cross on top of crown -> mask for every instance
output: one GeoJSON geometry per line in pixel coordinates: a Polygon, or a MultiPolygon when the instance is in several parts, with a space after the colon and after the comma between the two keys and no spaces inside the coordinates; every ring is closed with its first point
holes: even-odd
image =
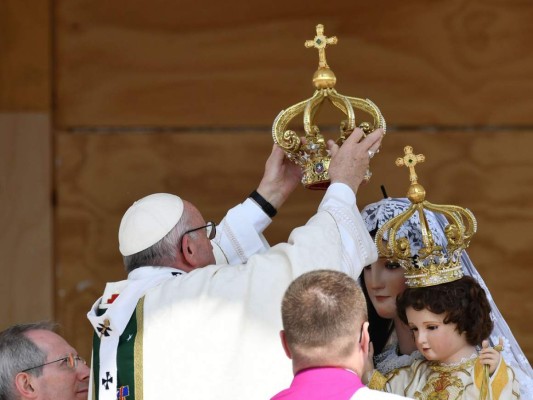
{"type": "Polygon", "coordinates": [[[338,40],[336,36],[331,37],[329,38],[324,35],[324,27],[321,23],[315,27],[317,34],[313,40],[306,40],[305,45],[306,49],[307,48],[315,47],[319,52],[319,68],[329,68],[326,61],[325,49],[328,45],[332,45],[336,44],[338,40]]]}
{"type": "Polygon", "coordinates": [[[396,161],[396,165],[400,167],[404,166],[409,168],[410,178],[410,183],[417,183],[418,178],[415,171],[415,166],[419,163],[425,162],[425,156],[422,154],[415,155],[413,152],[413,147],[407,146],[403,148],[405,153],[404,157],[399,157],[396,161]]]}

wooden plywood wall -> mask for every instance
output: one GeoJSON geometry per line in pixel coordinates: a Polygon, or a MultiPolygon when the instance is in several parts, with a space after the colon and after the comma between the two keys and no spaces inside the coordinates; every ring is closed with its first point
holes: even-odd
{"type": "Polygon", "coordinates": [[[50,47],[51,40],[49,15],[51,6],[49,0],[26,2],[7,0],[0,3],[0,220],[2,224],[0,235],[0,251],[3,255],[0,264],[0,301],[2,305],[0,316],[0,330],[12,324],[53,318],[52,223],[52,172],[51,161],[52,135],[50,127],[51,116],[50,63],[51,56],[50,47]]]}
{"type": "MultiPolygon", "coordinates": [[[[234,4],[125,0],[98,2],[83,0],[57,0],[50,5],[53,25],[42,29],[53,32],[53,79],[48,94],[53,94],[54,181],[46,187],[54,190],[54,316],[63,326],[64,335],[85,356],[89,355],[91,330],[84,316],[107,282],[125,277],[117,247],[117,229],[122,214],[133,201],[152,192],[166,191],[179,194],[195,203],[208,219],[220,219],[227,209],[244,198],[260,181],[264,162],[271,148],[270,125],[280,110],[312,95],[311,78],[317,64],[316,51],[303,48],[304,40],[313,38],[315,24],[324,23],[327,35],[337,35],[340,43],[327,52],[328,61],[338,77],[337,90],[346,95],[371,98],[382,109],[390,128],[379,156],[372,160],[373,180],[358,193],[359,205],[380,199],[379,183],[385,184],[390,195],[404,195],[408,175],[392,164],[407,143],[428,157],[418,172],[433,202],[467,205],[479,219],[479,231],[469,251],[526,354],[533,360],[533,337],[527,324],[533,305],[528,289],[532,282],[527,265],[533,254],[531,247],[533,162],[528,151],[533,145],[532,91],[533,87],[533,55],[531,48],[533,5],[528,1],[453,0],[445,2],[409,1],[390,9],[390,3],[342,1],[326,9],[323,2],[313,1],[302,4],[275,1],[262,4],[238,0],[234,4]]],[[[305,222],[319,203],[321,194],[299,188],[266,233],[271,242],[285,240],[291,228],[305,222]]],[[[325,113],[322,122],[332,130],[339,116],[325,113]]]]}
{"type": "Polygon", "coordinates": [[[311,92],[310,79],[317,63],[316,50],[303,49],[304,40],[313,38],[315,24],[324,23],[326,35],[337,35],[341,41],[328,52],[328,60],[338,77],[337,88],[342,92],[369,97],[384,108],[391,123],[405,125],[430,125],[529,124],[528,114],[533,102],[528,94],[533,88],[530,67],[533,57],[527,46],[532,33],[533,7],[526,1],[498,1],[454,0],[429,4],[422,0],[404,2],[392,11],[388,1],[360,2],[340,1],[326,10],[323,2],[311,1],[306,3],[273,1],[263,5],[238,0],[231,6],[222,2],[211,2],[208,6],[185,2],[180,3],[155,0],[151,2],[118,0],[94,6],[93,1],[58,1],[57,75],[57,118],[61,127],[102,125],[139,126],[227,126],[268,125],[281,108],[300,100],[311,92]]]}

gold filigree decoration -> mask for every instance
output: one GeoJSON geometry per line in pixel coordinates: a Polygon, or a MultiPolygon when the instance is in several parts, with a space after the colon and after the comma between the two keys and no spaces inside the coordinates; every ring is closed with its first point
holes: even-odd
{"type": "Polygon", "coordinates": [[[453,281],[461,278],[463,274],[461,263],[461,252],[468,247],[471,239],[477,230],[477,222],[471,210],[452,205],[441,205],[433,204],[425,200],[426,193],[424,187],[418,183],[418,177],[414,167],[425,160],[424,154],[414,155],[412,146],[405,146],[404,151],[405,155],[396,160],[396,165],[401,167],[406,166],[409,170],[411,184],[406,195],[412,203],[407,210],[386,222],[376,233],[375,242],[380,256],[397,261],[405,270],[406,283],[408,287],[422,287],[435,285],[453,281]],[[404,237],[398,237],[397,233],[400,229],[416,212],[419,218],[423,245],[415,256],[411,256],[409,240],[404,237]],[[449,222],[444,231],[447,242],[446,250],[436,245],[426,219],[424,209],[441,215],[449,222]]]}
{"type": "Polygon", "coordinates": [[[325,189],[329,184],[329,178],[328,171],[330,159],[326,146],[326,141],[314,121],[317,113],[322,106],[326,99],[347,117],[340,123],[340,134],[336,141],[340,146],[356,127],[356,117],[354,109],[368,114],[371,118],[371,122],[365,121],[359,122],[359,127],[367,134],[378,128],[386,129],[386,123],[378,107],[371,100],[341,95],[334,88],[337,78],[328,65],[326,58],[326,48],[337,43],[338,39],[334,36],[328,38],[324,33],[324,26],[320,24],[316,26],[316,35],[313,40],[304,41],[305,47],[318,49],[319,58],[318,68],[313,77],[313,83],[316,89],[312,97],[281,111],[275,119],[273,124],[272,131],[273,140],[284,150],[290,160],[301,166],[304,172],[302,182],[305,187],[312,189],[325,189]],[[296,131],[287,128],[297,116],[303,114],[304,141],[302,141],[296,131]]]}

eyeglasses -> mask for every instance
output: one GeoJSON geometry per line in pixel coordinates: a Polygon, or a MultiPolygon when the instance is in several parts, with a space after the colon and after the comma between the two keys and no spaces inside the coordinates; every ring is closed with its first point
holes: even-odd
{"type": "Polygon", "coordinates": [[[187,231],[183,234],[181,240],[187,234],[206,228],[207,236],[209,240],[213,240],[215,238],[216,234],[216,225],[214,222],[210,221],[204,226],[199,227],[187,231]]]}
{"type": "Polygon", "coordinates": [[[47,365],[59,362],[66,361],[66,365],[70,368],[74,370],[75,370],[80,362],[85,365],[86,363],[85,359],[84,359],[78,355],[75,355],[71,353],[69,353],[69,354],[59,359],[52,361],[36,366],[22,370],[21,372],[25,372],[34,369],[42,367],[46,365],[47,365]]]}
{"type": "Polygon", "coordinates": [[[359,343],[361,343],[363,334],[364,322],[363,323],[361,326],[361,329],[360,334],[359,343]]]}

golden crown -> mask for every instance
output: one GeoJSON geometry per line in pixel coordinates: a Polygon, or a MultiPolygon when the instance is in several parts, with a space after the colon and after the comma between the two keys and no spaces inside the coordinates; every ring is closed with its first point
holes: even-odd
{"type": "Polygon", "coordinates": [[[425,160],[424,154],[415,155],[411,146],[405,146],[404,151],[405,155],[396,160],[396,165],[409,168],[411,183],[407,195],[412,204],[407,210],[383,224],[376,234],[375,241],[379,254],[384,257],[397,261],[405,270],[406,286],[413,288],[431,286],[454,281],[460,279],[463,275],[461,260],[461,252],[467,248],[473,235],[477,230],[477,222],[472,212],[467,209],[451,205],[436,205],[425,200],[425,189],[418,182],[418,178],[415,171],[415,166],[425,160]],[[411,256],[409,241],[406,237],[397,237],[397,232],[401,227],[415,212],[418,214],[422,236],[423,245],[415,256],[411,256]],[[447,242],[446,250],[435,244],[425,216],[424,209],[440,214],[445,218],[447,223],[444,232],[447,242]],[[388,237],[387,242],[382,238],[388,237]]]}
{"type": "Polygon", "coordinates": [[[328,172],[330,157],[327,150],[325,141],[318,128],[314,123],[314,118],[326,98],[348,118],[340,123],[340,136],[336,141],[340,146],[352,132],[356,126],[354,108],[365,112],[373,118],[373,122],[360,122],[359,127],[367,134],[378,128],[386,129],[386,123],[378,107],[371,100],[344,96],[338,93],[334,88],[336,81],[335,75],[326,62],[325,50],[328,45],[334,45],[338,41],[336,37],[325,37],[324,32],[324,26],[319,24],[316,28],[317,33],[313,40],[305,41],[305,47],[318,49],[319,55],[319,66],[313,77],[313,82],[316,90],[312,97],[281,111],[274,121],[272,131],[273,139],[287,154],[288,158],[303,168],[303,175],[302,182],[305,187],[312,189],[326,189],[330,182],[328,172]],[[301,140],[299,135],[293,130],[286,130],[289,123],[303,111],[303,125],[305,132],[305,140],[301,140]]]}

